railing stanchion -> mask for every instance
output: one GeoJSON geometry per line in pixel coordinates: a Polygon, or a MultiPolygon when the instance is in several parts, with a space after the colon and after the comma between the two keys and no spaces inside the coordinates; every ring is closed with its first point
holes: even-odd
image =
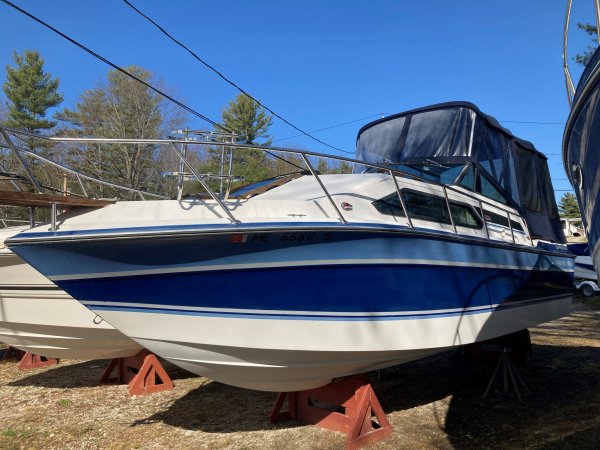
{"type": "Polygon", "coordinates": [[[447,208],[452,226],[455,234],[458,234],[457,228],[453,217],[449,200],[446,187],[445,185],[442,185],[442,187],[444,195],[446,202],[447,208]]]}
{"type": "Polygon", "coordinates": [[[185,158],[173,143],[170,143],[170,147],[176,154],[184,163],[197,180],[211,197],[223,210],[227,215],[232,223],[238,224],[242,222],[236,219],[223,202],[214,192],[185,158]]]}
{"type": "Polygon", "coordinates": [[[19,161],[26,173],[28,177],[33,184],[36,189],[39,193],[45,193],[45,189],[41,185],[31,171],[29,167],[26,162],[13,143],[8,134],[4,129],[0,127],[0,133],[3,137],[9,149],[11,149],[19,161]]]}
{"type": "Polygon", "coordinates": [[[506,210],[508,222],[510,229],[513,243],[515,243],[515,237],[514,232],[511,221],[510,212],[506,210]]]}
{"type": "Polygon", "coordinates": [[[404,201],[401,194],[401,190],[400,189],[396,178],[394,173],[390,168],[389,172],[392,177],[393,180],[395,185],[397,194],[401,205],[408,222],[410,228],[414,228],[411,218],[410,218],[408,210],[404,201]]]}
{"type": "Polygon", "coordinates": [[[329,200],[338,215],[340,220],[345,224],[348,223],[337,206],[327,190],[322,182],[319,177],[314,170],[308,159],[304,153],[300,153],[307,167],[311,173],[315,178],[323,191],[329,200]]]}
{"type": "Polygon", "coordinates": [[[57,204],[54,202],[52,202],[51,205],[51,231],[55,231],[57,229],[56,225],[57,215],[57,204]]]}
{"type": "Polygon", "coordinates": [[[79,173],[75,173],[76,177],[82,190],[83,195],[86,197],[88,197],[86,190],[82,181],[79,173]]]}
{"type": "Polygon", "coordinates": [[[482,201],[480,199],[479,201],[479,205],[481,216],[485,229],[487,237],[487,239],[490,239],[490,235],[489,230],[487,225],[487,221],[485,217],[485,214],[482,201]]]}
{"type": "Polygon", "coordinates": [[[35,209],[34,207],[30,207],[29,210],[29,216],[30,228],[34,228],[35,226],[35,209]]]}

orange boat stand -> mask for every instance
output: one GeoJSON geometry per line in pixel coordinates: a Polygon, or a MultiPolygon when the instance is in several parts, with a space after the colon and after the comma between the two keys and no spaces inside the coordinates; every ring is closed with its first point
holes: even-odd
{"type": "Polygon", "coordinates": [[[169,390],[174,386],[172,381],[155,355],[146,350],[143,350],[135,355],[128,357],[114,359],[110,362],[101,378],[100,382],[105,384],[109,383],[128,384],[129,386],[128,392],[130,396],[143,395],[169,390]],[[112,375],[116,368],[116,376],[112,375]]]}
{"type": "Polygon", "coordinates": [[[40,355],[34,354],[30,352],[26,352],[15,347],[9,346],[3,355],[2,360],[6,360],[10,358],[16,359],[18,362],[18,368],[23,371],[37,369],[57,364],[59,361],[58,359],[50,358],[40,355]]]}
{"type": "Polygon", "coordinates": [[[319,388],[303,391],[279,393],[269,417],[270,422],[274,423],[280,420],[295,420],[309,424],[314,424],[322,428],[347,434],[346,448],[350,450],[357,449],[390,436],[392,429],[372,388],[367,377],[362,375],[347,377],[319,388]],[[315,406],[316,401],[343,409],[343,413],[333,411],[315,406]],[[288,401],[288,411],[281,411],[286,397],[288,401]]]}

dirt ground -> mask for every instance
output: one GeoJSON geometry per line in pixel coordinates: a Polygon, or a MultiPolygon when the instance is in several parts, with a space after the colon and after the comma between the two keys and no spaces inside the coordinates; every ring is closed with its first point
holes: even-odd
{"type": "MultiPolygon", "coordinates": [[[[519,370],[532,393],[520,405],[515,397],[495,393],[486,399],[481,398],[496,364],[472,361],[458,351],[453,351],[370,375],[372,384],[393,428],[393,436],[367,447],[371,449],[468,448],[530,448],[539,449],[598,448],[600,444],[600,300],[576,302],[569,317],[532,329],[533,358],[519,370]]],[[[119,449],[130,448],[267,449],[342,449],[345,443],[345,435],[289,421],[273,425],[266,420],[276,395],[239,389],[194,376],[169,365],[164,365],[174,379],[175,387],[172,391],[141,397],[128,397],[125,385],[97,385],[108,361],[62,361],[58,366],[29,372],[19,372],[15,361],[0,362],[0,449],[35,448],[119,449]]]]}

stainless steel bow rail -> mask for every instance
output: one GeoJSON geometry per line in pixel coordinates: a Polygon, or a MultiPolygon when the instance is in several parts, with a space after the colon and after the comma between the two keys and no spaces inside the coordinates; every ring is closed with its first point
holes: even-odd
{"type": "MultiPolygon", "coordinates": [[[[575,93],[576,90],[574,85],[568,64],[568,35],[573,0],[568,0],[563,31],[563,47],[562,54],[563,70],[565,78],[569,106],[572,107],[575,93]]],[[[600,0],[594,0],[594,5],[596,20],[597,37],[600,43],[600,0]]]]}
{"type": "MultiPolygon", "coordinates": [[[[86,193],[82,179],[138,194],[141,200],[145,200],[145,196],[166,199],[170,197],[115,184],[87,175],[38,155],[13,143],[9,135],[21,138],[32,138],[61,143],[84,144],[118,144],[143,145],[152,148],[163,146],[173,152],[179,160],[179,174],[186,168],[193,177],[233,224],[242,224],[240,220],[236,218],[226,204],[230,190],[232,176],[233,151],[259,150],[283,160],[294,166],[297,164],[284,159],[289,155],[294,155],[305,164],[307,170],[313,176],[336,213],[338,220],[343,224],[349,223],[335,202],[310,160],[313,158],[343,162],[389,174],[394,182],[399,201],[410,228],[415,228],[398,182],[398,178],[417,180],[438,186],[442,191],[453,232],[459,234],[452,213],[448,190],[472,198],[479,206],[480,219],[484,225],[489,240],[490,234],[484,212],[484,205],[504,211],[513,243],[517,243],[511,219],[516,216],[508,210],[476,197],[452,186],[439,183],[395,169],[387,165],[372,163],[345,157],[289,148],[269,147],[233,142],[233,138],[218,139],[192,140],[186,135],[184,139],[127,139],[105,138],[56,137],[42,136],[22,131],[0,127],[0,133],[4,138],[4,142],[0,141],[0,147],[15,153],[27,174],[33,182],[34,177],[22,155],[26,155],[51,165],[76,177],[84,194],[86,193]],[[221,160],[223,164],[229,164],[226,171],[222,165],[219,175],[199,173],[186,156],[188,146],[219,147],[224,149],[221,160]],[[210,179],[222,180],[227,179],[229,187],[223,192],[223,182],[219,193],[215,192],[208,183],[210,179]]],[[[56,229],[56,203],[52,208],[52,229],[56,229]]],[[[533,245],[527,225],[524,221],[527,238],[530,244],[533,245]]],[[[181,187],[178,182],[178,198],[181,198],[181,187]]],[[[39,183],[32,183],[37,187],[39,183]]]]}

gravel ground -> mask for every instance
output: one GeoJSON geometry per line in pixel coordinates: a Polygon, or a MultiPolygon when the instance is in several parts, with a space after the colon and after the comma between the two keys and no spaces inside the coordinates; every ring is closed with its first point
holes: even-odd
{"type": "MultiPolygon", "coordinates": [[[[368,447],[372,449],[425,448],[599,448],[600,437],[600,301],[574,303],[572,316],[532,329],[533,357],[520,371],[532,393],[521,406],[514,397],[495,394],[483,400],[482,396],[495,364],[472,361],[456,350],[413,363],[385,370],[371,377],[373,386],[393,428],[392,436],[368,447]]],[[[108,361],[85,361],[63,360],[58,366],[27,372],[18,371],[15,361],[0,362],[0,448],[121,449],[127,448],[270,449],[344,449],[345,435],[289,421],[273,425],[266,420],[276,395],[235,388],[194,376],[165,363],[166,369],[174,379],[175,387],[172,391],[141,397],[129,397],[125,385],[97,385],[108,361]]]]}

